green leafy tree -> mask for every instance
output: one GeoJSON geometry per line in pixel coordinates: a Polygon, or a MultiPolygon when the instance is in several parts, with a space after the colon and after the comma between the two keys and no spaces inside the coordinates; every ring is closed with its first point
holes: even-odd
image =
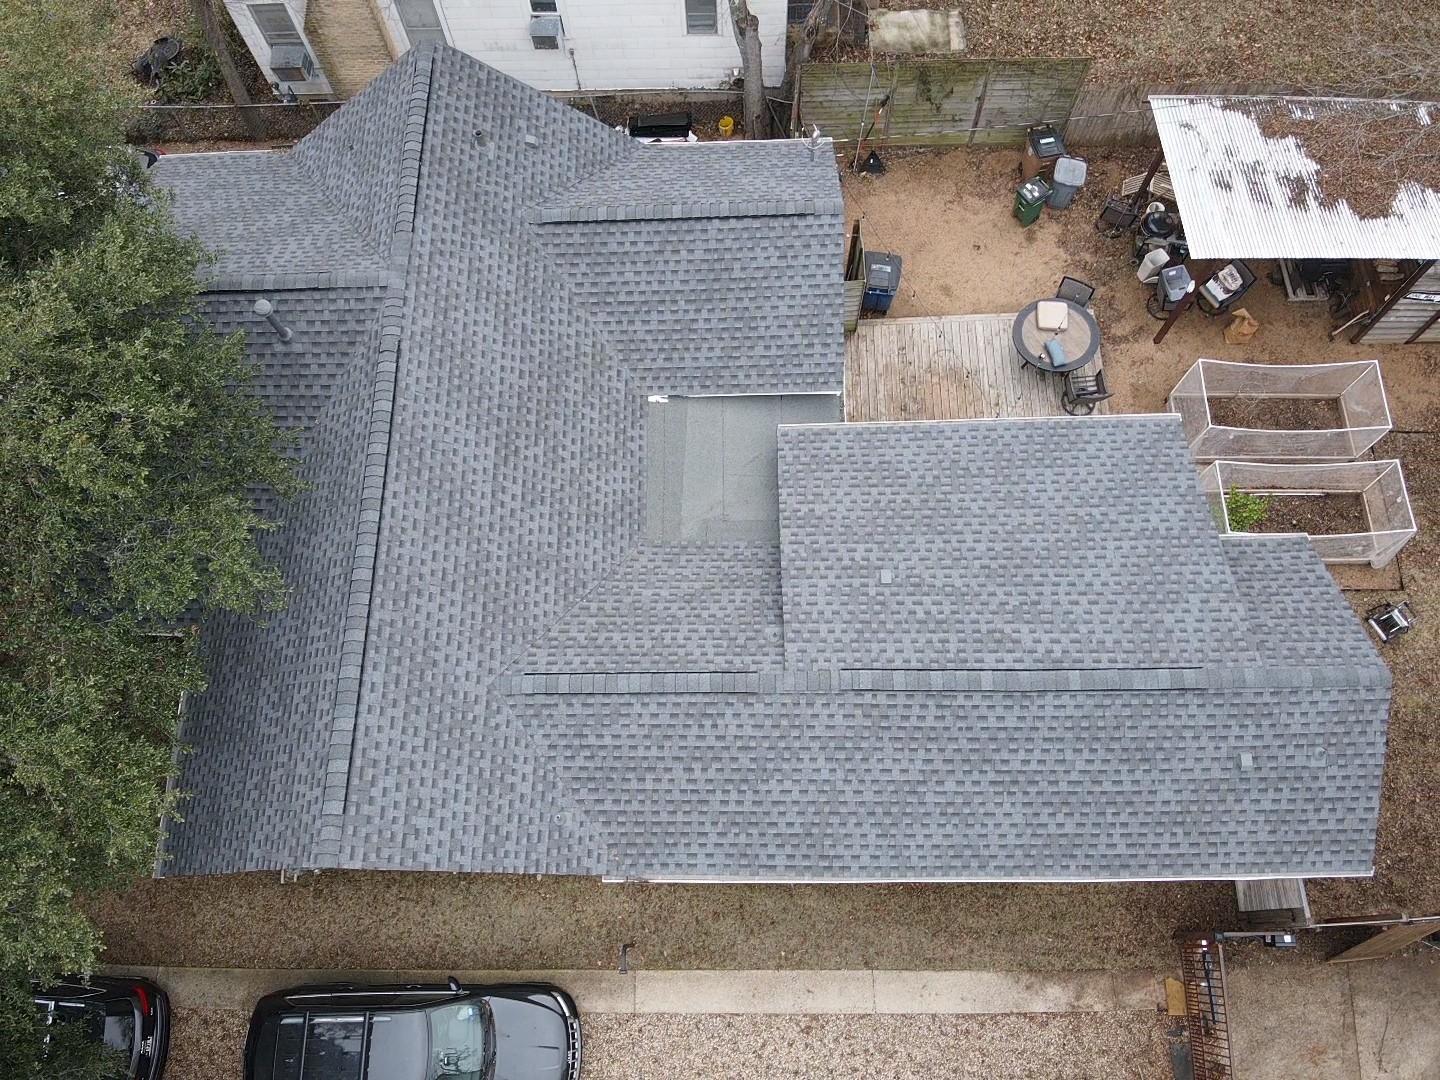
{"type": "Polygon", "coordinates": [[[127,1063],[120,1060],[120,1056],[89,1035],[80,1023],[45,1025],[33,1005],[30,987],[12,984],[0,987],[0,1062],[4,1063],[6,1080],[94,1080],[98,1077],[110,1077],[120,1074],[127,1063]]]}
{"type": "Polygon", "coordinates": [[[92,233],[115,206],[121,189],[134,180],[139,165],[123,143],[124,112],[139,100],[138,87],[116,79],[105,41],[114,13],[107,0],[18,0],[0,4],[0,183],[0,273],[23,272],[43,261],[54,250],[77,243],[92,233]]]}
{"type": "Polygon", "coordinates": [[[274,525],[256,514],[249,492],[265,488],[287,497],[299,488],[283,439],[247,384],[252,377],[239,336],[223,340],[206,331],[194,311],[207,254],[174,233],[161,194],[151,191],[122,138],[128,94],[107,83],[103,12],[85,0],[31,0],[0,6],[0,288],[0,691],[0,1059],[19,1076],[93,1076],[51,1040],[51,1056],[27,1072],[41,1044],[27,980],[92,968],[102,943],[72,898],[124,885],[153,867],[161,817],[176,810],[174,747],[179,703],[204,685],[195,626],[215,610],[263,612],[284,602],[284,584],[256,547],[257,535],[274,525]]]}

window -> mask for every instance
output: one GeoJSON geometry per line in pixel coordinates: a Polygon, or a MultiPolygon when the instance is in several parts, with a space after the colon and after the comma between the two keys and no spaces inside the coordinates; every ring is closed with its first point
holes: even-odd
{"type": "Polygon", "coordinates": [[[691,35],[718,33],[717,0],[685,0],[686,32],[691,35]]]}
{"type": "Polygon", "coordinates": [[[284,3],[248,4],[252,19],[269,46],[302,44],[302,39],[284,3]]]}
{"type": "Polygon", "coordinates": [[[558,0],[530,0],[530,9],[532,14],[558,14],[558,0]]]}
{"type": "Polygon", "coordinates": [[[395,5],[407,37],[412,47],[431,41],[446,42],[446,37],[433,0],[398,0],[395,5]]]}

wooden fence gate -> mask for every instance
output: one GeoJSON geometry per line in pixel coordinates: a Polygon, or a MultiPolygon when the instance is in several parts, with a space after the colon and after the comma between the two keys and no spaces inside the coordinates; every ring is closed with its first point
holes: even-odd
{"type": "Polygon", "coordinates": [[[804,65],[799,79],[800,117],[807,131],[812,124],[839,143],[853,143],[861,138],[895,146],[1021,145],[1027,127],[1042,124],[1065,125],[1090,65],[1089,59],[1008,60],[943,58],[804,65]]]}
{"type": "Polygon", "coordinates": [[[1389,958],[1434,934],[1440,933],[1440,915],[1398,922],[1381,931],[1370,938],[1330,959],[1329,963],[1346,963],[1366,960],[1389,958]]]}

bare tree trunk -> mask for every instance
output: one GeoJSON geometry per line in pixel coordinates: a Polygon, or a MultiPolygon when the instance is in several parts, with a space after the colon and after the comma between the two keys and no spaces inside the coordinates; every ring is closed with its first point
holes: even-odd
{"type": "Polygon", "coordinates": [[[759,19],[751,11],[746,0],[729,0],[734,32],[741,55],[744,90],[744,124],[747,138],[768,138],[770,133],[770,119],[765,97],[762,57],[762,47],[759,35],[759,19]]]}
{"type": "Polygon", "coordinates": [[[787,58],[787,68],[786,85],[790,88],[791,100],[790,128],[789,137],[796,137],[799,133],[800,95],[800,68],[807,62],[822,27],[826,23],[832,0],[814,0],[798,36],[793,42],[787,58]]]}
{"type": "Polygon", "coordinates": [[[240,111],[247,130],[254,140],[264,138],[258,117],[251,110],[244,108],[252,103],[247,89],[236,67],[212,0],[191,0],[190,6],[201,24],[208,47],[215,56],[230,94],[236,106],[242,107],[240,111]]]}

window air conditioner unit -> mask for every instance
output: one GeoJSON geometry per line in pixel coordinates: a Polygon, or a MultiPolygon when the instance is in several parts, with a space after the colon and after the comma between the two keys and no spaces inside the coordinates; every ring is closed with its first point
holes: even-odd
{"type": "Polygon", "coordinates": [[[308,82],[317,79],[318,72],[312,57],[303,45],[289,44],[272,47],[269,65],[274,76],[279,82],[288,83],[308,82]]]}
{"type": "Polygon", "coordinates": [[[560,17],[556,15],[534,15],[530,22],[530,34],[534,48],[556,50],[560,48],[560,41],[563,31],[560,17]]]}

